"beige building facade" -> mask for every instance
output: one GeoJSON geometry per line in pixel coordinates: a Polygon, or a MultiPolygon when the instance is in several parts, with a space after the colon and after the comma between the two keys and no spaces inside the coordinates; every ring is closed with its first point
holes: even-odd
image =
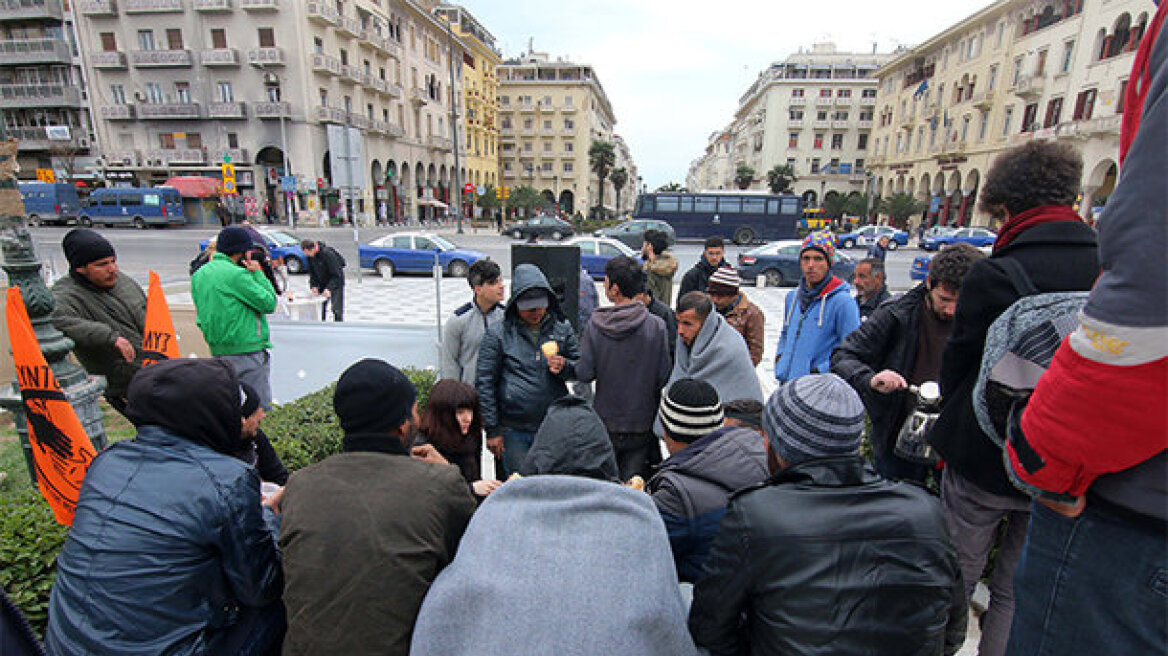
{"type": "Polygon", "coordinates": [[[1031,139],[1068,141],[1081,151],[1084,161],[1080,213],[1086,218],[1107,199],[1118,176],[1118,145],[1123,99],[1135,49],[1155,9],[1151,0],[1000,0],[915,47],[904,51],[879,71],[879,90],[872,167],[877,195],[909,193],[929,206],[913,224],[991,225],[991,217],[977,207],[978,188],[998,154],[1031,139]]]}
{"type": "MultiPolygon", "coordinates": [[[[225,159],[235,164],[240,194],[284,208],[281,179],[293,184],[291,211],[316,221],[322,211],[343,218],[352,212],[369,220],[427,216],[440,212],[452,196],[453,172],[451,53],[460,63],[469,48],[431,13],[436,3],[419,3],[408,0],[77,0],[73,6],[92,91],[90,95],[107,176],[127,184],[156,185],[175,175],[217,176],[225,159]]],[[[462,66],[454,66],[454,86],[461,85],[462,66]]]]}
{"type": "MultiPolygon", "coordinates": [[[[503,183],[509,187],[524,185],[532,186],[550,201],[554,199],[561,212],[571,215],[577,212],[586,215],[598,201],[599,187],[595,175],[590,171],[588,152],[593,140],[613,142],[616,119],[612,107],[595,71],[588,65],[550,59],[547,54],[529,51],[522,57],[505,61],[499,69],[500,158],[503,183]]],[[[612,210],[615,197],[610,180],[606,180],[603,199],[606,207],[612,210]]]]}

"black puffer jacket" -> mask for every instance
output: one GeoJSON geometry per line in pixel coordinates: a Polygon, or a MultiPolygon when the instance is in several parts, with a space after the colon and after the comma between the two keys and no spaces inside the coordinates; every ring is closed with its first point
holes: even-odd
{"type": "MultiPolygon", "coordinates": [[[[706,292],[708,284],[708,278],[722,266],[727,266],[724,259],[716,266],[710,265],[704,255],[699,255],[699,260],[690,270],[686,272],[681,281],[677,297],[678,301],[687,293],[694,291],[706,292]]],[[[669,299],[660,299],[664,302],[668,302],[669,299]]]]}
{"type": "Polygon", "coordinates": [[[480,348],[475,383],[482,407],[484,428],[488,437],[499,435],[499,428],[503,426],[533,432],[538,428],[551,402],[567,393],[566,381],[575,378],[575,365],[580,356],[579,342],[571,324],[564,319],[559,303],[545,276],[535,265],[523,264],[516,267],[512,279],[512,292],[503,321],[490,327],[484,335],[480,348]],[[527,329],[519,318],[515,299],[528,290],[537,288],[546,290],[551,298],[548,311],[539,328],[538,338],[533,342],[527,329]],[[549,341],[557,342],[560,354],[567,360],[563,369],[557,376],[551,373],[539,346],[549,341]]]}
{"type": "Polygon", "coordinates": [[[860,394],[871,422],[871,441],[876,452],[881,455],[890,451],[897,433],[909,412],[905,397],[907,392],[902,390],[886,394],[873,391],[870,386],[871,377],[885,369],[891,369],[908,380],[915,364],[918,342],[918,315],[928,292],[925,284],[921,283],[900,297],[881,306],[831,354],[831,370],[845,380],[860,394]]]}
{"type": "Polygon", "coordinates": [[[943,355],[941,372],[942,412],[928,438],[948,466],[990,493],[1026,497],[1008,481],[1000,448],[981,429],[972,406],[972,393],[980,368],[986,335],[991,325],[1020,295],[998,260],[1009,257],[1020,263],[1040,293],[1090,290],[1100,272],[1096,232],[1086,224],[1074,222],[1056,222],[1036,226],[1023,232],[1008,245],[995,251],[991,257],[975,263],[964,280],[955,315],[954,330],[943,355]]]}
{"type": "Polygon", "coordinates": [[[761,485],[734,495],[706,563],[706,574],[696,585],[688,624],[697,644],[716,656],[792,654],[886,654],[890,656],[931,656],[956,653],[964,638],[967,610],[960,573],[939,502],[914,484],[885,481],[856,456],[813,460],[788,468],[761,485]],[[740,628],[740,613],[747,613],[746,630],[740,628]]]}

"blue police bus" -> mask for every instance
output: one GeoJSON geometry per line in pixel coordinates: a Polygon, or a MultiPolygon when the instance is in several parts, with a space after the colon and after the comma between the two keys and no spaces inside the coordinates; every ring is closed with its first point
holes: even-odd
{"type": "Polygon", "coordinates": [[[788,194],[778,195],[747,191],[695,192],[658,192],[641,194],[637,199],[633,215],[633,219],[654,219],[666,221],[673,227],[678,239],[703,239],[713,236],[720,236],[737,244],[744,245],[758,242],[795,238],[797,226],[802,217],[803,201],[800,196],[788,194]]]}

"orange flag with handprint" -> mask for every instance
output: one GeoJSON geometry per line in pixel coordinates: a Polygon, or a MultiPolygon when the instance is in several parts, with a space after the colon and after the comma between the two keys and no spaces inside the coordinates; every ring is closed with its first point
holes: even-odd
{"type": "Polygon", "coordinates": [[[26,420],[39,488],[52,508],[59,524],[71,525],[81,486],[88,468],[97,453],[84,428],[47,363],[36,337],[18,286],[8,288],[6,316],[11,347],[26,420]]]}
{"type": "Polygon", "coordinates": [[[178,359],[181,355],[173,322],[167,302],[161,288],[159,277],[154,271],[150,271],[142,347],[143,367],[163,360],[178,359]]]}

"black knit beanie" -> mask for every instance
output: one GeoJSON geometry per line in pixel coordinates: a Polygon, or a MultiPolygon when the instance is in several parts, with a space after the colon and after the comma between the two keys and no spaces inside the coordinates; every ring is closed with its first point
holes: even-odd
{"type": "Polygon", "coordinates": [[[116,255],[112,244],[96,231],[86,228],[74,228],[65,235],[62,241],[62,247],[71,270],[85,266],[95,261],[116,255]]]}
{"type": "Polygon", "coordinates": [[[333,404],[342,428],[346,434],[387,434],[399,428],[411,415],[417,392],[415,385],[397,368],[381,360],[366,358],[349,367],[341,376],[335,389],[333,404]]]}
{"type": "Polygon", "coordinates": [[[721,403],[716,390],[707,382],[690,378],[683,378],[674,382],[662,396],[659,411],[661,421],[670,438],[676,441],[690,443],[712,432],[722,426],[724,417],[721,403]]]}

